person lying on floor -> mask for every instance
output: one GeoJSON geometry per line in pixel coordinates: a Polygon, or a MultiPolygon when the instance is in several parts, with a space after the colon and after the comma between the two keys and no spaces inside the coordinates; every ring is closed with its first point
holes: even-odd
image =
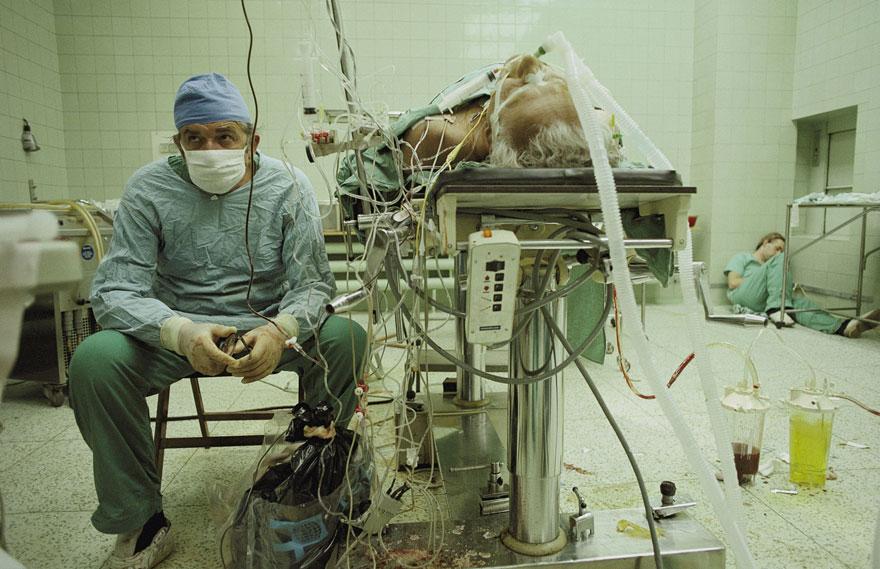
{"type": "Polygon", "coordinates": [[[771,232],[761,238],[753,252],[743,252],[736,255],[728,262],[724,270],[728,286],[727,297],[732,303],[741,305],[753,311],[766,313],[776,320],[781,316],[786,324],[797,323],[817,331],[857,338],[878,324],[863,320],[880,321],[880,309],[875,309],[858,319],[846,319],[835,316],[823,310],[811,300],[803,297],[793,297],[794,284],[791,274],[787,280],[786,308],[799,311],[790,313],[780,311],[780,306],[783,276],[785,239],[779,232],[771,232]]]}

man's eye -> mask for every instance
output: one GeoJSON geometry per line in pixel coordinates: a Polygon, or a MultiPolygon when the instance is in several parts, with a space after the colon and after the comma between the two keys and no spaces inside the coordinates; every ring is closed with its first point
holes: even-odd
{"type": "Polygon", "coordinates": [[[198,142],[200,139],[200,137],[195,135],[191,135],[187,137],[188,142],[198,142]]]}

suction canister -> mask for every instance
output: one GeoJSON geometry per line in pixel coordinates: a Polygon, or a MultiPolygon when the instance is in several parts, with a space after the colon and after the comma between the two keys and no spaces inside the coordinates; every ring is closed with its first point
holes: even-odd
{"type": "Polygon", "coordinates": [[[834,417],[837,407],[826,393],[808,388],[792,388],[790,394],[790,398],[786,403],[789,410],[790,426],[790,481],[798,485],[822,488],[825,484],[834,417]]]}
{"type": "Polygon", "coordinates": [[[739,385],[735,387],[725,387],[725,394],[721,402],[731,428],[734,459],[738,480],[740,485],[753,482],[755,476],[758,470],[766,415],[767,411],[770,407],[769,399],[762,397],[756,387],[739,385]]]}

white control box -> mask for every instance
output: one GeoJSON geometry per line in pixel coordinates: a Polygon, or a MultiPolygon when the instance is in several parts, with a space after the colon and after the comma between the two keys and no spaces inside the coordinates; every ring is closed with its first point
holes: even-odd
{"type": "Polygon", "coordinates": [[[488,345],[506,341],[511,339],[519,276],[520,244],[514,233],[506,230],[492,230],[487,228],[482,231],[473,233],[469,236],[468,251],[468,266],[466,316],[466,338],[469,343],[488,345]]]}

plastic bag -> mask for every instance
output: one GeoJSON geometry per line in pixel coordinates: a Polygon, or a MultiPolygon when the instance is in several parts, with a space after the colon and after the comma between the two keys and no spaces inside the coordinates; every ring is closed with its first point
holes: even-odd
{"type": "Polygon", "coordinates": [[[297,404],[286,430],[278,432],[280,417],[273,419],[260,459],[232,490],[236,500],[234,509],[227,517],[221,540],[224,567],[238,569],[323,568],[339,536],[344,535],[346,521],[359,517],[369,504],[370,485],[373,473],[371,455],[362,432],[334,428],[332,407],[321,401],[314,409],[304,403],[297,404]]]}

